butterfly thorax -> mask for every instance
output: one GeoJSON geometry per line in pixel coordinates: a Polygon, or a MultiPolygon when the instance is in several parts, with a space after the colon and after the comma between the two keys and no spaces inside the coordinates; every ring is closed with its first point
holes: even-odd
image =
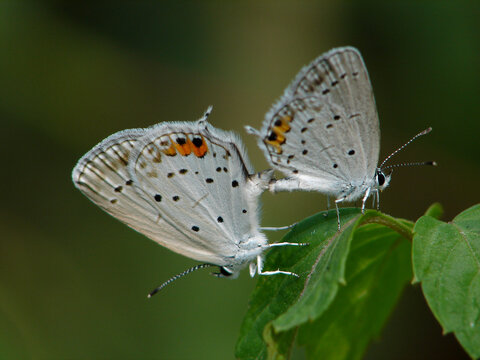
{"type": "Polygon", "coordinates": [[[376,168],[374,177],[360,181],[353,181],[342,188],[340,194],[336,194],[338,199],[342,199],[348,202],[355,201],[362,198],[366,195],[368,196],[379,190],[382,191],[388,186],[391,178],[391,174],[387,175],[379,168],[376,168]]]}
{"type": "Polygon", "coordinates": [[[257,232],[252,234],[244,241],[238,242],[238,250],[234,255],[233,259],[229,259],[229,266],[226,267],[236,274],[239,271],[252,261],[265,250],[265,246],[268,244],[267,237],[262,233],[257,231],[257,232]]]}
{"type": "Polygon", "coordinates": [[[360,182],[353,182],[346,185],[339,194],[336,194],[337,199],[342,199],[348,202],[352,202],[364,197],[368,190],[372,191],[376,187],[374,179],[371,179],[366,181],[360,182]]]}

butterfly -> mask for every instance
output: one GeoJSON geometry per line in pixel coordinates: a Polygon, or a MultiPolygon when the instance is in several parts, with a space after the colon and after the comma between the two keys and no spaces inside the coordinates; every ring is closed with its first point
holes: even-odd
{"type": "Polygon", "coordinates": [[[294,80],[286,89],[283,95],[266,115],[261,131],[246,125],[247,132],[257,136],[259,145],[272,167],[284,173],[287,177],[272,182],[269,188],[272,192],[297,190],[316,191],[335,197],[338,225],[340,230],[339,203],[362,199],[362,213],[365,208],[365,202],[370,195],[376,194],[378,207],[379,199],[379,191],[383,190],[390,184],[391,172],[387,174],[385,170],[404,165],[437,165],[432,161],[419,163],[401,164],[384,167],[385,163],[394,155],[418,137],[430,132],[431,128],[422,131],[388,157],[378,166],[380,143],[380,132],[378,116],[372,88],[366,68],[360,52],[352,47],[340,47],[332,50],[320,56],[301,70],[294,80]]]}
{"type": "Polygon", "coordinates": [[[179,254],[206,263],[195,266],[172,278],[153,291],[152,295],[170,282],[195,270],[209,266],[219,266],[217,276],[235,278],[243,267],[249,264],[251,276],[280,274],[297,275],[287,271],[263,271],[263,252],[272,246],[299,245],[292,243],[269,243],[259,224],[259,196],[268,187],[273,171],[254,172],[240,138],[233,133],[215,128],[206,121],[211,111],[211,106],[202,118],[195,122],[164,122],[145,129],[131,129],[118,132],[103,140],[80,159],[73,170],[72,177],[75,186],[92,201],[108,213],[159,244],[179,254]]]}

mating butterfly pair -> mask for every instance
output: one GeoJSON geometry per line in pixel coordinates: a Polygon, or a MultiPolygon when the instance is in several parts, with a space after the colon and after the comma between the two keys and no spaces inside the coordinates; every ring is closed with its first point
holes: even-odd
{"type": "Polygon", "coordinates": [[[379,123],[371,84],[360,53],[352,47],[332,49],[303,68],[281,98],[267,114],[261,131],[246,126],[248,132],[256,135],[260,146],[271,165],[285,174],[286,178],[278,180],[273,179],[273,170],[254,173],[241,140],[233,133],[215,128],[206,121],[211,109],[197,122],[171,122],[161,123],[146,129],[131,129],[115,133],[97,145],[79,160],[73,171],[72,177],[75,184],[85,195],[111,215],[170,250],[205,263],[191,268],[172,278],[153,291],[152,295],[172,281],[195,270],[209,266],[219,266],[218,276],[237,277],[240,269],[249,264],[251,276],[280,274],[297,275],[288,271],[263,271],[263,252],[272,246],[303,245],[295,243],[269,243],[261,230],[274,230],[259,226],[258,197],[264,191],[314,190],[335,197],[339,227],[338,203],[362,198],[362,211],[368,197],[373,194],[378,198],[379,191],[388,186],[390,179],[383,166],[388,159],[417,137],[430,132],[430,128],[417,135],[378,166],[380,139],[379,123]]]}

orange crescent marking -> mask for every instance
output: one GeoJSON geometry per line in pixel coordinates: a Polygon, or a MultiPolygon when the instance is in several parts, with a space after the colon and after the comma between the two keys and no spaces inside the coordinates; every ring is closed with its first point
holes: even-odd
{"type": "Polygon", "coordinates": [[[185,134],[186,140],[185,144],[179,144],[175,141],[173,141],[171,140],[177,151],[183,156],[187,156],[191,153],[191,149],[187,142],[188,137],[185,134]]]}
{"type": "Polygon", "coordinates": [[[202,135],[200,135],[202,142],[201,146],[197,147],[189,140],[188,141],[189,146],[190,144],[191,149],[197,157],[203,157],[208,151],[208,147],[205,140],[202,135]]]}
{"type": "Polygon", "coordinates": [[[172,142],[170,138],[171,143],[170,147],[166,149],[163,149],[162,151],[165,155],[170,156],[175,156],[176,154],[176,149],[174,145],[173,140],[172,142]]]}
{"type": "Polygon", "coordinates": [[[284,133],[289,132],[291,128],[288,124],[289,123],[282,123],[282,125],[277,127],[275,127],[275,128],[284,133]]]}
{"type": "Polygon", "coordinates": [[[274,127],[276,128],[280,131],[285,133],[290,131],[291,127],[289,124],[292,120],[292,117],[288,115],[285,115],[281,120],[281,124],[282,125],[274,127]]]}
{"type": "Polygon", "coordinates": [[[273,131],[276,135],[277,136],[275,140],[271,142],[274,142],[280,145],[284,143],[285,143],[285,136],[284,136],[282,131],[276,127],[272,129],[274,130],[273,131]]]}
{"type": "Polygon", "coordinates": [[[276,141],[265,140],[266,143],[274,147],[277,153],[277,154],[281,154],[283,152],[279,143],[276,141]]]}

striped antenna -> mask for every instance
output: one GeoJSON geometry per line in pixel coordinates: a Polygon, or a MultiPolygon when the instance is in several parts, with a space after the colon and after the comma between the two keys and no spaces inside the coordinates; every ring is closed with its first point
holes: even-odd
{"type": "MultiPolygon", "coordinates": [[[[395,155],[402,150],[412,142],[418,138],[419,137],[427,134],[433,129],[430,127],[419,133],[413,137],[407,142],[402,146],[389,155],[381,164],[378,168],[383,169],[383,165],[391,158],[395,155]]],[[[420,163],[417,164],[420,165],[420,163]]],[[[424,164],[427,165],[429,164],[424,164]]]]}
{"type": "Polygon", "coordinates": [[[217,265],[207,264],[209,263],[203,263],[205,264],[200,264],[190,268],[186,270],[181,273],[174,276],[149,293],[147,298],[150,298],[165,287],[174,281],[197,270],[202,269],[208,267],[213,267],[217,265]]]}
{"type": "Polygon", "coordinates": [[[396,164],[388,166],[382,169],[383,170],[399,167],[410,166],[422,166],[424,165],[437,166],[437,163],[434,161],[426,161],[424,162],[405,163],[396,164]]]}

